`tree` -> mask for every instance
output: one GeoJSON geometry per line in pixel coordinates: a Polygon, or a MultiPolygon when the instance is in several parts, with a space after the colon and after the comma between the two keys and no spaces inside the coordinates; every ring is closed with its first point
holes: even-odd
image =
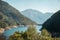
{"type": "Polygon", "coordinates": [[[36,38],[37,34],[37,32],[35,27],[32,25],[30,25],[27,30],[27,32],[26,30],[23,36],[24,39],[27,40],[37,40],[37,36],[36,38]]]}
{"type": "Polygon", "coordinates": [[[44,28],[41,32],[41,33],[40,37],[41,35],[40,39],[43,40],[52,40],[52,38],[49,32],[45,29],[44,28]]]}
{"type": "Polygon", "coordinates": [[[37,32],[35,27],[31,25],[30,25],[26,31],[24,32],[16,32],[8,38],[10,39],[8,40],[59,40],[60,38],[52,38],[49,32],[45,29],[44,28],[41,32],[41,34],[37,32]]]}
{"type": "Polygon", "coordinates": [[[38,40],[39,34],[37,32],[35,27],[31,25],[30,25],[26,31],[24,32],[18,33],[20,32],[16,32],[8,38],[10,39],[8,40],[38,40]]]}
{"type": "Polygon", "coordinates": [[[16,32],[8,38],[10,39],[8,40],[25,40],[21,37],[21,33],[20,32],[16,32]]]}
{"type": "Polygon", "coordinates": [[[0,21],[0,28],[4,28],[8,26],[8,24],[2,21],[0,21]]]}

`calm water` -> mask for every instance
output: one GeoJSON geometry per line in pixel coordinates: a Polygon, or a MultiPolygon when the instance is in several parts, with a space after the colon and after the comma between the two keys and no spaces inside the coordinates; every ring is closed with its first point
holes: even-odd
{"type": "MultiPolygon", "coordinates": [[[[9,36],[13,34],[15,31],[20,31],[18,32],[25,31],[26,31],[28,27],[22,26],[21,27],[13,28],[4,32],[5,37],[6,36],[9,36]]],[[[37,26],[36,28],[39,33],[41,31],[39,31],[41,28],[41,26],[37,26]]]]}

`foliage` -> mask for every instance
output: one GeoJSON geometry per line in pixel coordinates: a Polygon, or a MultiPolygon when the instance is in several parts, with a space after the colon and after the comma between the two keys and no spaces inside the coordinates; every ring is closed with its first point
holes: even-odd
{"type": "Polygon", "coordinates": [[[45,29],[42,30],[41,33],[39,33],[37,32],[35,27],[33,26],[32,26],[28,27],[28,29],[24,32],[16,32],[8,38],[10,39],[8,40],[60,40],[60,38],[52,38],[50,33],[45,29]]]}
{"type": "Polygon", "coordinates": [[[25,31],[23,36],[25,40],[38,40],[36,39],[37,33],[36,28],[33,27],[33,26],[29,26],[31,27],[28,27],[27,31],[25,31]]]}
{"type": "Polygon", "coordinates": [[[4,28],[8,26],[5,22],[0,21],[0,28],[4,28]]]}
{"type": "Polygon", "coordinates": [[[21,38],[21,33],[20,32],[16,32],[8,38],[10,39],[8,40],[23,40],[22,36],[21,38]]]}

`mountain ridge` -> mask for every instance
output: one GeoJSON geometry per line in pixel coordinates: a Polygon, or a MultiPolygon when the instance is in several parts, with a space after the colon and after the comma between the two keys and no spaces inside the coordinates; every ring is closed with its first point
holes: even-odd
{"type": "Polygon", "coordinates": [[[45,29],[49,32],[51,33],[52,37],[60,37],[60,10],[58,11],[51,16],[48,20],[43,23],[42,28],[41,30],[45,29]]]}
{"type": "Polygon", "coordinates": [[[21,25],[30,25],[30,24],[33,25],[33,24],[36,24],[37,23],[28,18],[28,17],[26,17],[23,15],[16,9],[7,3],[7,2],[4,1],[0,1],[0,15],[1,15],[0,17],[4,15],[6,15],[3,17],[4,19],[1,19],[4,20],[4,22],[8,24],[9,23],[9,25],[11,26],[11,25],[20,25],[21,24],[21,25]],[[5,17],[5,16],[7,16],[5,17]],[[2,13],[2,14],[1,14],[2,13]],[[7,18],[6,18],[7,17],[7,18]]]}
{"type": "Polygon", "coordinates": [[[27,9],[21,12],[21,13],[32,20],[36,21],[38,25],[39,24],[43,24],[47,19],[53,15],[53,13],[43,13],[39,11],[32,9],[27,9]]]}

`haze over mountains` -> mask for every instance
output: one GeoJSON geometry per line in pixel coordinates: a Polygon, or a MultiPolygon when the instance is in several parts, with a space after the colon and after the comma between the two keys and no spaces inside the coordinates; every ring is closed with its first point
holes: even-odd
{"type": "Polygon", "coordinates": [[[41,24],[45,22],[47,19],[53,15],[53,13],[48,13],[50,12],[44,13],[43,13],[39,11],[32,9],[28,9],[21,12],[24,16],[25,16],[36,22],[37,24],[41,24]]]}

